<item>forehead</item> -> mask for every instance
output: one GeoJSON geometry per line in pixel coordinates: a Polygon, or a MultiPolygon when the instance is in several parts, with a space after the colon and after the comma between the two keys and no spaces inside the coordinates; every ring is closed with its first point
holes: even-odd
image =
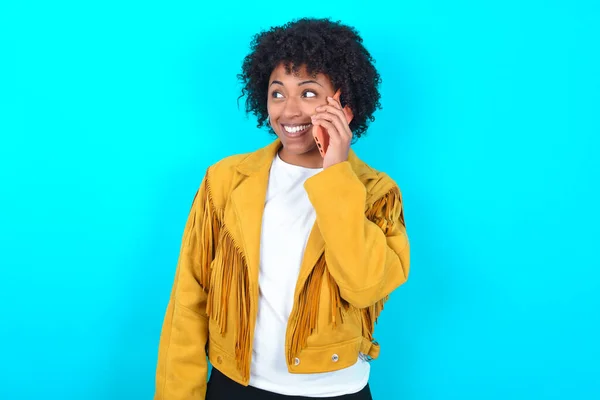
{"type": "Polygon", "coordinates": [[[289,74],[288,72],[283,64],[279,64],[272,72],[270,77],[270,81],[277,80],[285,83],[285,81],[292,82],[298,81],[297,82],[308,80],[314,80],[324,85],[332,86],[330,80],[326,75],[322,73],[318,73],[308,74],[305,66],[301,66],[297,71],[291,70],[289,74]]]}

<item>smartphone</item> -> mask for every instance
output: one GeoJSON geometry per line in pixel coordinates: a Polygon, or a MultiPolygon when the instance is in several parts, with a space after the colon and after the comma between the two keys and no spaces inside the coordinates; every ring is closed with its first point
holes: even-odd
{"type": "MultiPolygon", "coordinates": [[[[329,135],[326,129],[320,126],[313,126],[312,133],[318,149],[322,157],[324,157],[326,153],[327,149],[329,145],[329,135]]],[[[347,105],[343,109],[344,113],[346,116],[347,123],[350,123],[353,117],[353,114],[351,110],[347,105]]],[[[338,89],[333,98],[340,102],[341,90],[342,89],[338,89]]]]}

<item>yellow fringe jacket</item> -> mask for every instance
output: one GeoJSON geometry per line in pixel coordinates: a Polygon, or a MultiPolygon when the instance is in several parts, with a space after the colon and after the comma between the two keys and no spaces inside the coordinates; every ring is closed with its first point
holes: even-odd
{"type": "MultiPolygon", "coordinates": [[[[248,386],[259,291],[258,285],[261,223],[271,163],[281,144],[278,139],[271,144],[253,153],[229,157],[209,167],[195,198],[185,227],[175,279],[161,333],[157,366],[155,400],[205,399],[208,368],[207,356],[213,366],[238,383],[248,386]]],[[[384,303],[392,291],[406,281],[409,270],[409,242],[406,234],[400,190],[391,178],[370,168],[351,151],[348,160],[326,169],[305,181],[305,189],[316,211],[316,219],[306,247],[294,295],[295,301],[288,323],[285,344],[288,369],[292,373],[317,373],[337,370],[356,364],[358,357],[377,358],[380,346],[373,339],[374,325],[384,303]]]]}

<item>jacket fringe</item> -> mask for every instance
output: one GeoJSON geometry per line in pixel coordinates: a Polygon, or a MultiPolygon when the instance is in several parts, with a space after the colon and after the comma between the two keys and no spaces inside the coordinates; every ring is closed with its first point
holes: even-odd
{"type": "Polygon", "coordinates": [[[404,225],[404,221],[403,210],[401,206],[401,195],[398,187],[394,187],[388,191],[388,192],[375,202],[373,204],[366,212],[366,217],[371,221],[378,225],[382,229],[386,235],[389,235],[393,229],[396,221],[399,220],[404,225]]]}
{"type": "Polygon", "coordinates": [[[344,323],[343,318],[343,314],[342,309],[349,309],[349,303],[344,300],[341,296],[339,288],[332,276],[330,274],[327,268],[325,270],[325,274],[329,284],[330,302],[331,307],[330,316],[330,320],[333,326],[336,327],[338,322],[344,323]]]}
{"type": "MultiPolygon", "coordinates": [[[[330,321],[333,326],[337,326],[338,322],[343,323],[343,309],[347,310],[352,306],[341,297],[338,285],[330,274],[327,268],[324,253],[311,272],[299,296],[298,302],[301,306],[293,317],[292,322],[291,350],[288,354],[288,362],[291,363],[293,359],[300,351],[306,347],[308,338],[317,327],[318,308],[320,303],[320,295],[323,277],[327,278],[330,297],[331,308],[330,313],[330,321]]],[[[390,234],[399,219],[404,226],[404,219],[402,213],[400,190],[394,187],[369,207],[365,214],[368,219],[378,225],[386,235],[390,234]]],[[[369,307],[359,310],[362,316],[363,336],[373,342],[373,334],[377,320],[389,296],[387,296],[369,307]]]]}
{"type": "Polygon", "coordinates": [[[292,336],[290,345],[292,347],[288,353],[288,363],[292,363],[293,358],[306,346],[307,340],[316,328],[318,316],[323,276],[326,268],[324,255],[322,255],[317,262],[307,279],[299,295],[298,304],[302,306],[296,308],[296,314],[292,316],[291,327],[292,336]]]}
{"type": "MultiPolygon", "coordinates": [[[[366,213],[366,217],[372,222],[378,225],[386,235],[390,235],[398,219],[404,225],[403,211],[401,201],[401,195],[398,187],[394,187],[377,201],[376,200],[366,213]]],[[[363,336],[373,342],[373,337],[375,326],[379,316],[383,310],[385,304],[390,296],[386,296],[371,306],[361,310],[363,318],[363,336]]]]}
{"type": "Polygon", "coordinates": [[[222,216],[222,212],[217,211],[214,205],[210,185],[207,178],[208,173],[204,180],[204,192],[198,193],[204,196],[203,200],[203,205],[200,234],[201,251],[198,252],[200,257],[199,264],[201,268],[199,276],[200,284],[204,291],[208,293],[210,286],[210,266],[215,256],[216,240],[218,239],[221,225],[222,216]]]}
{"type": "Polygon", "coordinates": [[[213,202],[210,186],[206,181],[204,214],[202,219],[201,238],[204,249],[200,253],[202,269],[200,273],[200,284],[207,293],[207,299],[206,312],[209,318],[216,322],[221,334],[225,335],[227,328],[227,321],[230,296],[235,296],[235,310],[238,314],[235,319],[236,323],[236,346],[235,353],[238,369],[245,377],[249,376],[250,338],[249,320],[250,316],[250,301],[249,280],[246,261],[242,250],[234,241],[232,235],[222,226],[223,210],[216,209],[213,202]]]}

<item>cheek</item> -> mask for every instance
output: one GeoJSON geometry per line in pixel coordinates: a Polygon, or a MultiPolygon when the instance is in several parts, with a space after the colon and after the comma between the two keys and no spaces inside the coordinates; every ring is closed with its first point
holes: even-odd
{"type": "Polygon", "coordinates": [[[304,115],[312,115],[316,113],[316,108],[320,105],[317,100],[311,99],[311,101],[306,101],[302,106],[302,111],[304,115]]]}
{"type": "Polygon", "coordinates": [[[269,116],[271,120],[276,120],[280,117],[282,107],[280,105],[274,104],[269,102],[267,105],[267,111],[269,116]]]}
{"type": "Polygon", "coordinates": [[[268,105],[267,108],[267,118],[268,116],[267,122],[266,120],[268,126],[274,129],[276,129],[278,115],[275,109],[272,107],[268,105]]]}

